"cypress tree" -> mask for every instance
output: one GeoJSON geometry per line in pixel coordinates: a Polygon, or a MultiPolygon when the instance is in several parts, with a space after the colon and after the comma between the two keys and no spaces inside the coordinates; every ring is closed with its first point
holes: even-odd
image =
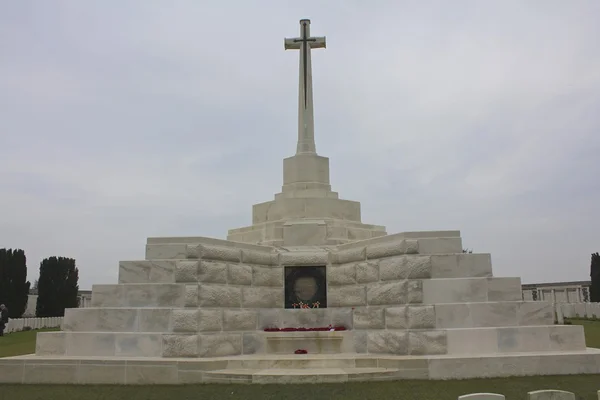
{"type": "Polygon", "coordinates": [[[78,305],[78,270],[74,259],[62,257],[50,257],[42,261],[40,265],[40,275],[38,281],[38,298],[36,308],[36,317],[49,317],[64,316],[64,312],[65,308],[76,308],[78,305]]]}
{"type": "Polygon", "coordinates": [[[597,252],[591,255],[591,259],[590,274],[591,278],[590,295],[590,302],[600,302],[600,254],[597,252]]]}
{"type": "Polygon", "coordinates": [[[0,249],[0,304],[4,304],[9,308],[9,318],[21,318],[27,307],[30,284],[27,280],[27,272],[25,251],[19,249],[0,249]]]}

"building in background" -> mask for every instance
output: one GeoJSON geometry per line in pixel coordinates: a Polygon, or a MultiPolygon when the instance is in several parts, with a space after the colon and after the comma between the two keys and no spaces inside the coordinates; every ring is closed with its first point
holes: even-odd
{"type": "MultiPolygon", "coordinates": [[[[24,318],[35,317],[36,311],[37,300],[38,296],[36,291],[38,290],[32,289],[28,297],[28,302],[27,307],[23,315],[24,318]]],[[[92,290],[80,290],[78,293],[79,307],[82,308],[91,306],[92,290]]]]}
{"type": "Polygon", "coordinates": [[[549,283],[527,284],[522,285],[523,300],[530,301],[545,301],[555,303],[575,303],[590,302],[590,291],[591,281],[574,281],[572,282],[559,282],[549,283]]]}

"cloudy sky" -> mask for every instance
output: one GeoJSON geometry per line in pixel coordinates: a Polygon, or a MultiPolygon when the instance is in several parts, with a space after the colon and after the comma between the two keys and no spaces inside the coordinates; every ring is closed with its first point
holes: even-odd
{"type": "Polygon", "coordinates": [[[363,222],[386,225],[389,233],[419,230],[461,229],[464,247],[491,254],[495,276],[521,276],[524,283],[589,279],[590,252],[600,251],[600,29],[598,0],[552,1],[383,1],[335,0],[321,1],[167,0],[40,1],[1,1],[0,32],[0,247],[18,247],[27,251],[30,280],[36,278],[41,258],[58,255],[77,258],[81,289],[90,289],[92,284],[117,282],[118,261],[143,259],[146,236],[205,236],[225,238],[228,229],[251,224],[251,204],[271,200],[282,184],[282,159],[295,153],[296,132],[298,53],[283,50],[283,38],[297,36],[300,18],[311,18],[313,35],[326,35],[328,48],[313,51],[316,139],[318,153],[330,157],[332,186],[343,198],[362,202],[363,222]]]}

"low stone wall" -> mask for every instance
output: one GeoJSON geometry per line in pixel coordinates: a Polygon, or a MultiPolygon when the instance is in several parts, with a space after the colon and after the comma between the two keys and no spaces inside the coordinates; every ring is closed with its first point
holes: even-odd
{"type": "Polygon", "coordinates": [[[600,318],[600,303],[554,303],[556,317],[559,323],[562,323],[562,318],[584,318],[589,319],[600,318]]]}
{"type": "MultiPolygon", "coordinates": [[[[557,390],[540,390],[529,392],[527,398],[530,400],[576,400],[577,396],[572,392],[557,390]]],[[[505,396],[500,394],[490,393],[474,393],[463,395],[458,397],[458,400],[505,400],[505,396]]],[[[599,400],[600,400],[600,389],[597,393],[599,400]]]]}
{"type": "Polygon", "coordinates": [[[30,318],[10,319],[5,329],[4,333],[9,333],[22,331],[28,328],[33,329],[31,330],[46,328],[60,328],[63,321],[63,317],[48,317],[44,318],[30,318]]]}

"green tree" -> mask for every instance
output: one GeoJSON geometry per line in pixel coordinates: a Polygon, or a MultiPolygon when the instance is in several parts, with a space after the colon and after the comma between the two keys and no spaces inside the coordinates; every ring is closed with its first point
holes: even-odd
{"type": "Polygon", "coordinates": [[[40,265],[40,275],[38,281],[38,298],[36,308],[36,317],[49,317],[64,316],[65,308],[76,308],[78,305],[78,270],[74,259],[62,257],[50,257],[42,261],[40,265]]]}
{"type": "Polygon", "coordinates": [[[0,304],[4,304],[9,308],[9,318],[21,318],[27,307],[30,284],[27,280],[27,272],[25,251],[19,249],[0,249],[0,304]]]}
{"type": "Polygon", "coordinates": [[[590,274],[591,278],[590,295],[590,302],[600,302],[600,254],[597,252],[591,255],[591,259],[590,274]]]}

